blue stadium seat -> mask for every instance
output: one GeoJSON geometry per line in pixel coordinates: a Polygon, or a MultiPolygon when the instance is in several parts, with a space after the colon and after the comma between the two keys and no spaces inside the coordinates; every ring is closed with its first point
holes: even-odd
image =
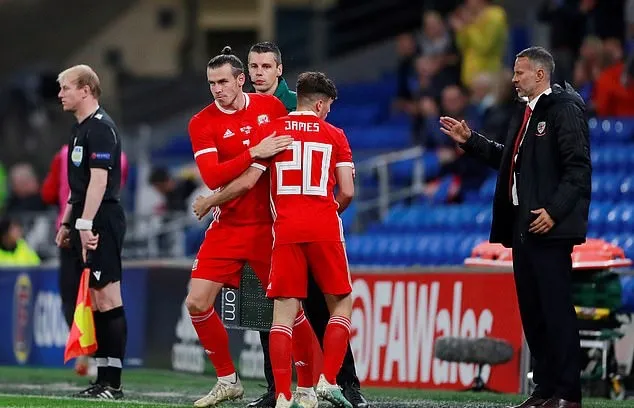
{"type": "Polygon", "coordinates": [[[600,145],[607,144],[622,143],[631,141],[634,134],[634,120],[627,118],[591,118],[588,123],[591,138],[592,142],[600,145]]]}
{"type": "Polygon", "coordinates": [[[607,214],[610,210],[612,206],[610,203],[606,203],[598,201],[591,201],[589,216],[589,224],[588,228],[592,233],[593,237],[598,237],[602,235],[605,231],[605,221],[607,218],[607,214]]]}
{"type": "Polygon", "coordinates": [[[152,156],[153,159],[170,159],[176,157],[186,157],[191,160],[193,160],[193,154],[191,142],[187,134],[176,135],[160,148],[153,151],[152,156]]]}
{"type": "Polygon", "coordinates": [[[481,202],[491,202],[494,196],[495,188],[496,186],[497,176],[488,178],[481,186],[479,194],[481,202]]]}
{"type": "Polygon", "coordinates": [[[621,198],[630,202],[634,202],[634,178],[631,176],[626,176],[622,181],[619,190],[621,194],[621,198]]]}
{"type": "MultiPolygon", "coordinates": [[[[343,85],[338,87],[338,103],[345,104],[363,104],[369,101],[385,101],[386,105],[396,93],[395,83],[377,82],[371,82],[369,83],[360,83],[343,85]]],[[[381,106],[381,104],[375,104],[384,108],[383,110],[387,112],[387,106],[381,106]]]]}
{"type": "Polygon", "coordinates": [[[622,209],[620,215],[620,231],[623,233],[629,233],[634,231],[634,205],[630,204],[623,204],[622,209]]]}
{"type": "Polygon", "coordinates": [[[346,129],[353,126],[369,126],[378,123],[384,115],[384,111],[381,106],[374,104],[365,104],[363,105],[349,104],[347,105],[337,105],[328,115],[327,121],[338,127],[346,129]]]}
{"type": "Polygon", "coordinates": [[[620,245],[623,249],[626,257],[634,260],[634,235],[631,234],[631,229],[629,234],[624,237],[626,238],[621,241],[620,245]]]}
{"type": "Polygon", "coordinates": [[[620,230],[622,207],[618,205],[614,206],[607,212],[605,220],[605,235],[615,234],[619,234],[620,230]]]}
{"type": "Polygon", "coordinates": [[[346,131],[350,145],[352,149],[358,148],[373,149],[403,149],[411,146],[411,132],[408,127],[392,126],[373,126],[371,127],[363,127],[351,128],[346,131]]]}

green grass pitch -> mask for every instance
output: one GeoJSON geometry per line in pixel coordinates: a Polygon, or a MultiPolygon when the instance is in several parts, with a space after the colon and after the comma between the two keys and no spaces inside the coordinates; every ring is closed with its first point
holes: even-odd
{"type": "MultiPolygon", "coordinates": [[[[0,367],[0,408],[45,407],[88,407],[92,408],[111,407],[191,407],[194,400],[207,393],[212,385],[212,378],[161,370],[131,369],[124,371],[124,384],[125,400],[111,402],[67,398],[69,395],[87,385],[88,379],[77,377],[71,369],[57,369],[6,367],[0,367]]],[[[522,396],[500,394],[461,392],[449,392],[412,389],[378,388],[364,388],[364,392],[373,407],[382,408],[392,407],[451,408],[499,408],[522,400],[522,396]]],[[[245,388],[245,398],[242,402],[221,405],[225,407],[236,407],[245,406],[246,402],[260,395],[264,390],[264,381],[247,380],[243,381],[245,388]]],[[[584,401],[584,408],[613,408],[634,406],[633,401],[613,401],[593,399],[584,401]]],[[[328,403],[320,406],[327,407],[328,403]]]]}

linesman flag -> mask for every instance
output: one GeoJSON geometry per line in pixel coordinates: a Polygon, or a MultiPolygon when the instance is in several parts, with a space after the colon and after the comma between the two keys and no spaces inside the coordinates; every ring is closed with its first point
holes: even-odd
{"type": "Polygon", "coordinates": [[[89,284],[90,268],[86,267],[82,272],[74,316],[73,323],[68,337],[64,354],[64,364],[71,359],[79,356],[93,354],[97,349],[97,345],[91,297],[89,291],[89,284]]]}

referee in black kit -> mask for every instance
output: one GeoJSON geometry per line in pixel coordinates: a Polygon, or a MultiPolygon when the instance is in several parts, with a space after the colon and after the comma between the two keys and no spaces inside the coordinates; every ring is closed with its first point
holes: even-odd
{"type": "Polygon", "coordinates": [[[88,260],[91,266],[90,285],[96,309],[94,316],[98,349],[95,354],[98,370],[97,378],[94,384],[76,395],[82,397],[104,399],[119,399],[123,397],[121,386],[122,362],[124,358],[127,334],[127,325],[122,301],[120,284],[122,273],[121,255],[126,225],[124,211],[119,202],[121,175],[121,141],[115,124],[98,102],[101,93],[99,77],[88,65],[76,65],[60,73],[58,79],[60,90],[58,96],[65,111],[72,112],[78,121],[73,127],[68,152],[68,180],[70,188],[70,195],[56,239],[57,246],[71,246],[77,273],[81,273],[84,263],[88,260]]]}
{"type": "Polygon", "coordinates": [[[581,408],[580,363],[581,352],[576,314],[573,306],[571,282],[573,245],[585,242],[591,191],[591,166],[588,129],[583,99],[569,86],[551,85],[554,64],[552,55],[542,47],[531,47],[519,53],[515,62],[513,83],[520,97],[524,98],[511,121],[505,144],[498,144],[469,129],[465,122],[446,117],[441,118],[441,129],[469,153],[479,157],[499,172],[494,199],[490,241],[512,247],[514,276],[524,333],[534,361],[534,378],[537,388],[526,401],[515,407],[581,408]]]}

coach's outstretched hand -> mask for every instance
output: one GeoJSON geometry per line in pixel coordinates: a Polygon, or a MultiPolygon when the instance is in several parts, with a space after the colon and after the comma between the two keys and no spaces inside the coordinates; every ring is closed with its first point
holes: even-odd
{"type": "Polygon", "coordinates": [[[281,135],[283,136],[276,136],[276,132],[273,132],[272,134],[265,138],[257,145],[250,149],[250,153],[252,158],[257,159],[262,159],[271,157],[285,150],[292,143],[293,139],[291,136],[281,135]]]}
{"type": "Polygon", "coordinates": [[[472,132],[464,120],[460,121],[450,117],[444,116],[440,118],[441,131],[452,138],[455,142],[460,143],[465,143],[470,137],[472,132]]]}

